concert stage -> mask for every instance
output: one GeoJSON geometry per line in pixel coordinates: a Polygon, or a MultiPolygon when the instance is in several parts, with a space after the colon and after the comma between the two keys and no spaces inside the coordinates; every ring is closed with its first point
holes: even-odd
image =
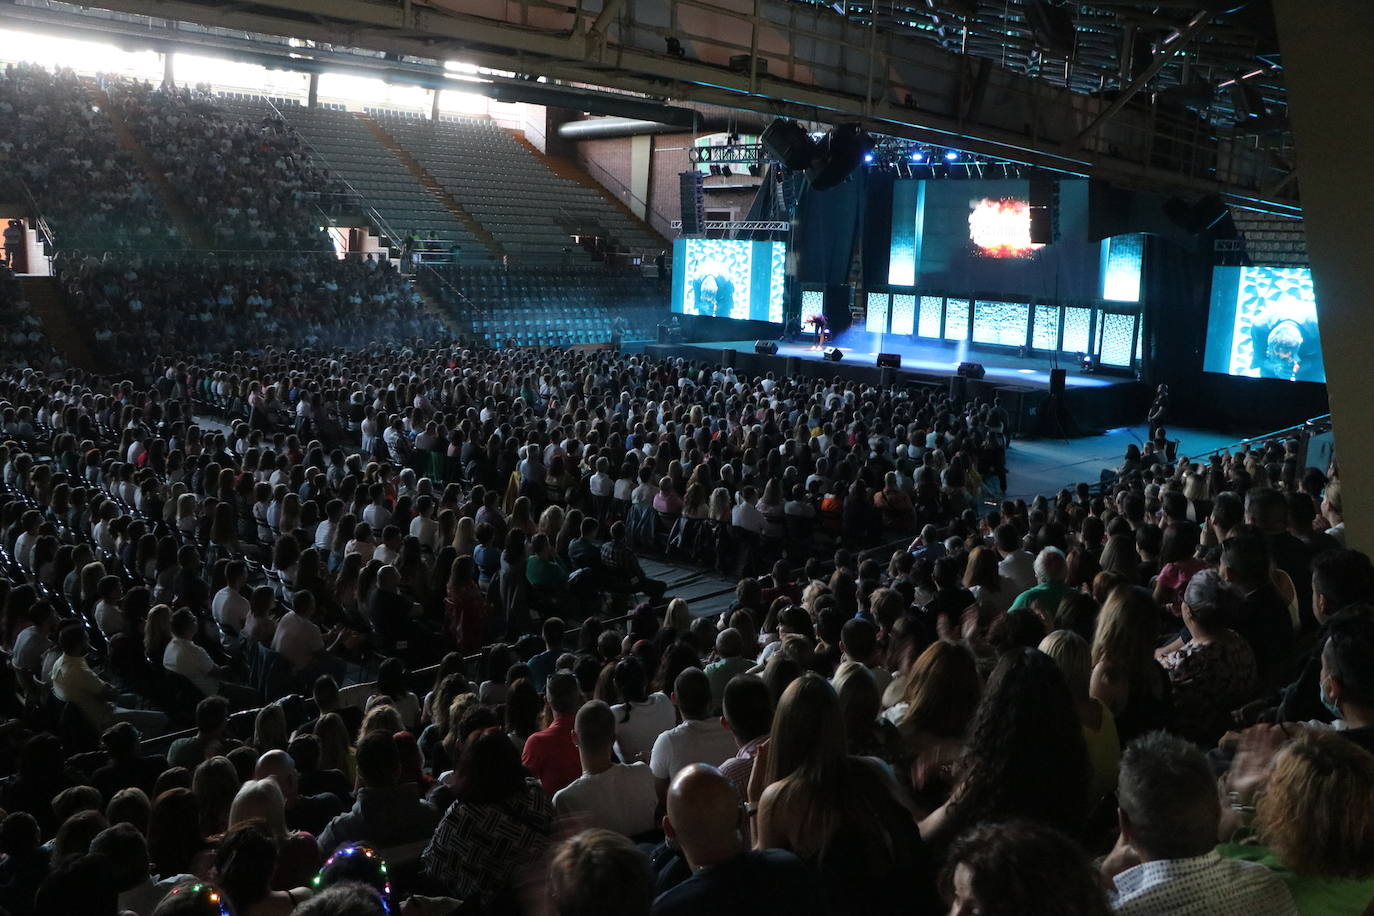
{"type": "MultiPolygon", "coordinates": [[[[1049,400],[1051,360],[972,351],[952,345],[906,339],[898,346],[890,336],[883,342],[887,352],[901,352],[902,368],[882,371],[876,365],[877,352],[846,348],[841,341],[842,361],[829,362],[807,342],[779,342],[776,356],[755,353],[755,340],[648,345],[647,350],[656,357],[680,357],[717,364],[731,361],[725,351],[733,351],[733,365],[752,376],[772,371],[776,377],[838,378],[878,384],[889,371],[894,382],[958,390],[962,385],[967,397],[987,399],[997,396],[1013,418],[1013,431],[1023,435],[1089,435],[1105,429],[1128,425],[1142,418],[1150,402],[1149,387],[1128,377],[1083,373],[1077,366],[1067,367],[1065,397],[1066,423],[1046,425],[1041,407],[1049,400]],[[985,369],[984,379],[959,379],[955,373],[961,361],[981,363],[985,369]]],[[[867,346],[869,335],[858,335],[867,346]]]]}

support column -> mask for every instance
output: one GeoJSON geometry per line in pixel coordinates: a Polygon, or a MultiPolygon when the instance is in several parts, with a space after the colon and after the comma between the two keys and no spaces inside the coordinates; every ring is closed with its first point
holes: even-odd
{"type": "Polygon", "coordinates": [[[163,87],[170,89],[175,88],[173,53],[172,51],[163,52],[164,66],[163,87]]]}
{"type": "Polygon", "coordinates": [[[309,73],[307,107],[312,108],[318,107],[318,99],[319,77],[319,73],[309,73]]]}
{"type": "Polygon", "coordinates": [[[1374,6],[1366,0],[1326,0],[1316,7],[1308,0],[1274,0],[1291,121],[1294,129],[1305,229],[1317,303],[1330,406],[1333,415],[1348,545],[1374,553],[1374,466],[1365,459],[1374,449],[1374,416],[1369,411],[1370,360],[1374,350],[1374,325],[1368,309],[1370,290],[1374,288],[1374,259],[1369,257],[1368,217],[1374,206],[1374,174],[1366,161],[1374,142],[1374,120],[1369,117],[1369,87],[1374,85],[1374,56],[1369,53],[1368,38],[1374,31],[1374,6]]]}
{"type": "Polygon", "coordinates": [[[431,120],[435,121],[439,120],[440,114],[440,99],[442,90],[438,88],[432,89],[432,103],[430,116],[431,120]]]}

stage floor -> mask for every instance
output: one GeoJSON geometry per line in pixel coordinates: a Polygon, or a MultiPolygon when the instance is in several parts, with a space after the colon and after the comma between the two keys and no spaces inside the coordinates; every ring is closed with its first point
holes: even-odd
{"type": "MultiPolygon", "coordinates": [[[[944,379],[954,376],[960,363],[967,360],[983,364],[986,384],[1049,389],[1050,371],[1055,366],[1050,360],[982,352],[973,352],[953,346],[905,340],[899,343],[890,338],[883,342],[884,351],[901,354],[899,374],[944,379]]],[[[1132,378],[1112,375],[1084,374],[1079,367],[1060,363],[1067,370],[1066,383],[1067,388],[1089,389],[1136,384],[1132,378]]],[[[739,354],[754,354],[755,340],[736,340],[676,344],[672,346],[692,350],[696,359],[719,359],[721,349],[733,349],[739,354]]],[[[844,357],[837,366],[875,367],[879,352],[847,347],[842,340],[839,345],[844,357]]],[[[777,358],[793,357],[824,363],[821,351],[808,344],[779,342],[777,358]]]]}

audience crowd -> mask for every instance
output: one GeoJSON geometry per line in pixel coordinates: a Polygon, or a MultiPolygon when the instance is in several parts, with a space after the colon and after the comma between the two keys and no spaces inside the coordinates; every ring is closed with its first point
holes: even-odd
{"type": "Polygon", "coordinates": [[[280,118],[273,116],[256,121],[237,117],[220,106],[212,93],[189,87],[158,87],[130,81],[112,81],[109,90],[110,97],[137,140],[166,175],[174,190],[189,205],[214,248],[227,250],[330,251],[333,246],[322,227],[331,208],[340,201],[346,187],[314,163],[304,141],[280,118]]]}
{"type": "Polygon", "coordinates": [[[14,370],[3,382],[0,645],[10,654],[5,753],[15,775],[0,783],[0,907],[25,912],[356,912],[517,913],[879,912],[1032,913],[1363,913],[1374,898],[1374,680],[1374,567],[1345,546],[1338,477],[1301,465],[1299,444],[1280,440],[1198,462],[1175,457],[1165,437],[1128,453],[1097,493],[1085,484],[1029,503],[995,499],[1006,446],[1001,407],[841,381],[746,376],[724,368],[603,352],[492,351],[409,346],[153,357],[127,382],[14,370]],[[738,583],[728,609],[694,608],[645,571],[663,558],[712,566],[738,583]]]}
{"type": "Polygon", "coordinates": [[[29,64],[10,64],[0,79],[0,115],[6,126],[0,141],[0,152],[7,161],[7,174],[22,181],[66,250],[159,250],[186,246],[133,157],[120,145],[108,115],[100,110],[99,90],[65,68],[52,72],[29,64]]]}

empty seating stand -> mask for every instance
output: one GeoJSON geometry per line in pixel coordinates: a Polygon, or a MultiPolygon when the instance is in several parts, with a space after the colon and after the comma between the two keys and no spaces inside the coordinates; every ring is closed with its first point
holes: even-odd
{"type": "Polygon", "coordinates": [[[384,111],[369,112],[500,243],[514,264],[556,264],[565,248],[573,244],[573,235],[598,235],[623,248],[660,248],[662,243],[599,192],[554,174],[509,132],[488,119],[445,117],[435,121],[384,111]]]}
{"type": "MultiPolygon", "coordinates": [[[[274,101],[278,108],[329,169],[349,183],[395,232],[404,234],[414,231],[422,238],[439,242],[446,248],[455,243],[461,246],[465,260],[488,260],[486,249],[436,197],[418,183],[411,173],[353,113],[336,107],[308,107],[284,101],[274,101]]],[[[239,111],[268,112],[270,108],[262,97],[226,97],[222,104],[239,111]]]]}
{"type": "Polygon", "coordinates": [[[626,319],[625,341],[653,339],[655,326],[666,317],[667,303],[657,281],[634,271],[540,269],[448,268],[420,277],[430,295],[461,323],[476,343],[490,347],[561,346],[609,343],[616,317],[626,319]]]}

